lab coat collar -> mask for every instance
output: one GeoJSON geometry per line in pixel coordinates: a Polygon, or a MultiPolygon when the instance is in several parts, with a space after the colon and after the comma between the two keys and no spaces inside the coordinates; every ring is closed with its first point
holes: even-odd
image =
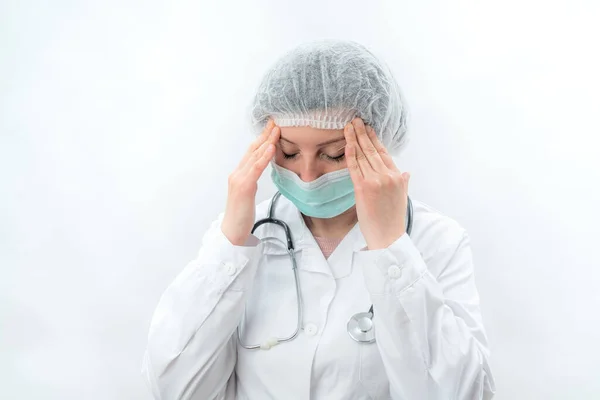
{"type": "MultiPolygon", "coordinates": [[[[296,257],[301,253],[302,257],[298,264],[299,270],[322,273],[338,278],[349,275],[352,268],[353,253],[361,250],[367,245],[357,224],[351,229],[328,259],[325,259],[311,232],[306,225],[300,212],[293,203],[283,196],[280,196],[276,204],[273,214],[274,218],[282,220],[289,226],[294,246],[296,257]]],[[[286,241],[284,230],[280,226],[270,223],[260,226],[253,234],[258,238],[275,237],[284,242],[264,242],[263,247],[263,253],[270,255],[287,255],[287,247],[283,245],[286,241]]],[[[265,218],[268,212],[268,208],[271,197],[257,206],[257,220],[265,218]]]]}

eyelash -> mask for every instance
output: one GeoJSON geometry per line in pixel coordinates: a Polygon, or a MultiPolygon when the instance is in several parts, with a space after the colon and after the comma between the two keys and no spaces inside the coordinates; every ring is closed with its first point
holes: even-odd
{"type": "MultiPolygon", "coordinates": [[[[323,154],[324,157],[329,161],[336,162],[340,162],[344,159],[345,155],[343,152],[342,154],[336,157],[331,157],[327,155],[323,154]]],[[[285,159],[294,159],[297,155],[299,153],[291,154],[287,154],[283,152],[282,153],[285,159]]]]}

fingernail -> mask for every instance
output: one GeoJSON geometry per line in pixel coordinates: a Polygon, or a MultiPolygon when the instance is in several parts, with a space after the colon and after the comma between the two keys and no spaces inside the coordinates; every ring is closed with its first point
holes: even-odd
{"type": "Polygon", "coordinates": [[[354,132],[354,130],[353,125],[349,125],[348,127],[348,131],[350,132],[354,132]]]}
{"type": "Polygon", "coordinates": [[[271,132],[271,136],[275,136],[275,135],[277,131],[277,127],[274,127],[271,132]]]}

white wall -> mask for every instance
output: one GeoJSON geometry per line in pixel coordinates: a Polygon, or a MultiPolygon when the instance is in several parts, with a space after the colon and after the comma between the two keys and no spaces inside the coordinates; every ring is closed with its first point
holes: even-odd
{"type": "MultiPolygon", "coordinates": [[[[202,233],[225,205],[227,176],[252,138],[244,120],[253,89],[269,64],[285,50],[305,40],[327,37],[357,39],[382,56],[394,70],[412,110],[412,143],[397,163],[412,174],[410,194],[459,220],[472,235],[484,319],[490,340],[499,399],[593,399],[600,393],[598,330],[600,326],[600,265],[598,258],[600,189],[599,122],[598,2],[573,1],[384,1],[220,2],[176,1],[39,1],[3,0],[0,4],[0,358],[0,399],[140,399],[149,397],[139,375],[149,320],[163,288],[197,252],[202,233]]],[[[259,201],[270,195],[273,188],[267,176],[261,183],[259,201]]]]}

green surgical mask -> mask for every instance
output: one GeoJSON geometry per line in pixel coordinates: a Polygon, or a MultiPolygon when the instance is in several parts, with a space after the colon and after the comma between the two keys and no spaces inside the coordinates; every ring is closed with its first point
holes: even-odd
{"type": "Polygon", "coordinates": [[[275,185],[282,195],[288,199],[305,215],[317,218],[331,218],[341,214],[352,207],[355,203],[354,186],[347,168],[325,174],[313,181],[309,182],[305,182],[295,173],[276,164],[271,161],[272,168],[271,177],[275,185]]]}

